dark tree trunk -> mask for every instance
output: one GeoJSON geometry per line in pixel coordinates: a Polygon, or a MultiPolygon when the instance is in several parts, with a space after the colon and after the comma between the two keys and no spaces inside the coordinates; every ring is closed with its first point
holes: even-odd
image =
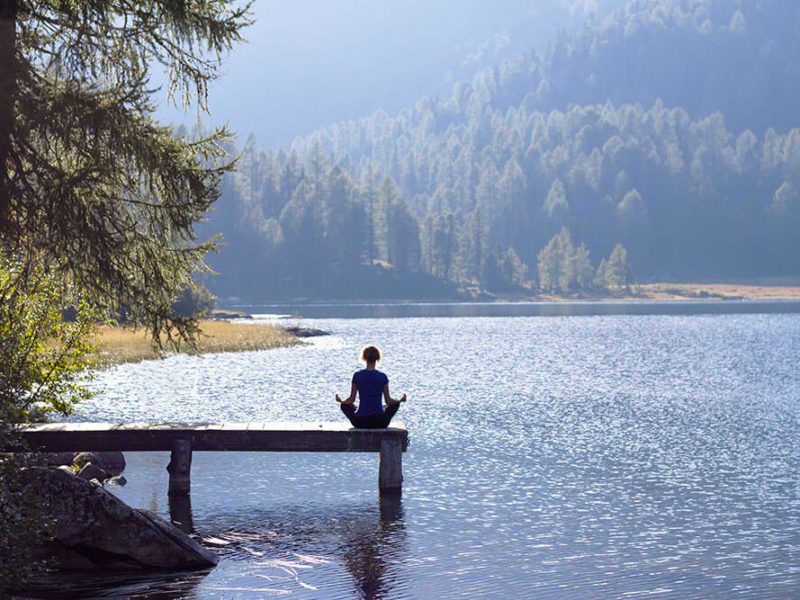
{"type": "Polygon", "coordinates": [[[16,56],[15,57],[17,0],[0,0],[0,244],[4,233],[7,231],[10,206],[10,181],[8,164],[11,146],[11,135],[14,119],[13,111],[16,86],[15,72],[16,56]]]}

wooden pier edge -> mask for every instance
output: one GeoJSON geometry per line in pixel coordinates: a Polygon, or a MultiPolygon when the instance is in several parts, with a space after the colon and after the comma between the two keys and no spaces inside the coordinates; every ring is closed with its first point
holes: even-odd
{"type": "MultiPolygon", "coordinates": [[[[170,451],[168,494],[172,497],[188,496],[190,492],[192,453],[198,451],[379,452],[379,490],[381,495],[396,495],[402,491],[402,454],[408,447],[408,432],[400,421],[385,429],[356,429],[341,423],[280,423],[258,422],[236,423],[53,423],[20,425],[17,429],[19,436],[27,445],[29,451],[170,451]]],[[[6,452],[25,450],[20,447],[5,447],[6,452]]]]}

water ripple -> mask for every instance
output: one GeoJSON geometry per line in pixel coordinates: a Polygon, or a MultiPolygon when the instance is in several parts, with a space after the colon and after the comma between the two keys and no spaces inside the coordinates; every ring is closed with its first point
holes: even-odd
{"type": "MultiPolygon", "coordinates": [[[[706,315],[702,316],[625,316],[431,319],[309,320],[303,324],[335,332],[303,347],[204,357],[176,357],[103,371],[97,384],[105,390],[83,408],[83,419],[149,421],[340,420],[333,393],[347,393],[360,347],[375,342],[383,349],[392,392],[410,395],[398,416],[409,427],[412,443],[404,460],[405,488],[400,506],[381,506],[376,495],[377,457],[367,455],[196,453],[192,473],[192,517],[197,536],[223,540],[220,566],[192,587],[191,598],[258,598],[272,588],[299,598],[594,598],[794,598],[800,586],[800,502],[798,498],[800,389],[800,315],[706,315]]],[[[128,501],[167,514],[165,455],[143,454],[129,457],[128,486],[120,492],[128,501]]]]}

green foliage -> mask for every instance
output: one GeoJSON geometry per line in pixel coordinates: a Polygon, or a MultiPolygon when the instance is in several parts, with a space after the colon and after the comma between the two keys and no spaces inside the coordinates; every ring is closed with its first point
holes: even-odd
{"type": "Polygon", "coordinates": [[[429,215],[425,222],[423,236],[423,240],[425,251],[425,267],[428,272],[449,281],[454,275],[461,237],[460,230],[452,212],[447,214],[429,215]]]}
{"type": "Polygon", "coordinates": [[[593,282],[594,270],[590,261],[589,252],[583,243],[575,249],[571,259],[571,271],[574,278],[574,286],[579,289],[589,289],[593,282]]]}
{"type": "Polygon", "coordinates": [[[188,285],[192,272],[205,269],[201,257],[216,245],[214,241],[198,242],[193,229],[218,196],[218,183],[231,166],[223,144],[230,139],[225,129],[197,139],[176,136],[173,131],[154,122],[148,75],[152,65],[161,64],[167,69],[172,97],[186,104],[192,96],[204,108],[208,83],[216,77],[220,55],[240,39],[240,30],[247,22],[247,10],[224,0],[196,3],[157,1],[133,4],[116,1],[79,2],[4,2],[0,30],[0,168],[0,249],[25,262],[43,264],[74,284],[97,307],[112,310],[123,305],[159,339],[159,331],[184,340],[197,332],[193,319],[172,315],[172,299],[188,285]]]}
{"type": "Polygon", "coordinates": [[[605,267],[604,274],[605,285],[608,287],[627,287],[630,282],[630,267],[628,263],[627,250],[620,244],[616,244],[610,255],[605,267]]]}
{"type": "Polygon", "coordinates": [[[506,252],[505,256],[502,258],[501,269],[503,279],[509,286],[516,287],[520,287],[524,286],[527,280],[527,266],[521,260],[513,248],[509,248],[506,252]]]}
{"type": "MultiPolygon", "coordinates": [[[[0,455],[0,597],[5,597],[4,592],[20,588],[26,584],[32,576],[41,573],[47,565],[33,560],[32,549],[35,544],[46,539],[48,523],[38,509],[35,493],[21,475],[23,468],[29,466],[29,459],[23,455],[0,455]]],[[[0,443],[7,441],[7,433],[0,431],[0,443]]]]}
{"type": "Polygon", "coordinates": [[[605,258],[603,258],[597,268],[594,278],[592,282],[593,287],[600,289],[607,287],[606,281],[607,269],[607,263],[605,258]]]}
{"type": "Polygon", "coordinates": [[[588,287],[587,271],[591,272],[588,252],[583,245],[576,249],[572,243],[570,234],[565,226],[557,233],[538,254],[538,262],[539,282],[541,289],[551,292],[567,292],[588,287]]]}
{"type": "Polygon", "coordinates": [[[641,196],[638,190],[634,189],[625,194],[617,207],[617,217],[620,231],[629,235],[633,232],[643,229],[646,225],[646,220],[647,212],[641,196]]]}
{"type": "Polygon", "coordinates": [[[563,223],[568,216],[569,210],[569,205],[567,201],[564,185],[559,179],[556,179],[551,186],[546,197],[543,209],[548,218],[553,221],[559,223],[563,223]]]}
{"type": "Polygon", "coordinates": [[[198,317],[207,315],[216,306],[216,297],[212,295],[203,283],[193,282],[192,286],[186,288],[172,305],[173,314],[183,317],[198,317]]]}
{"type": "Polygon", "coordinates": [[[24,266],[5,260],[0,262],[0,389],[0,423],[17,423],[40,419],[52,412],[64,415],[71,414],[74,405],[87,397],[88,391],[84,384],[91,375],[87,368],[93,365],[87,358],[95,349],[92,332],[97,317],[84,300],[69,298],[55,275],[35,266],[24,266]],[[69,306],[75,306],[74,319],[68,322],[62,318],[62,311],[69,306]]]}
{"type": "Polygon", "coordinates": [[[583,244],[576,248],[572,243],[569,231],[564,226],[538,254],[539,287],[545,291],[562,293],[582,290],[626,287],[630,281],[630,268],[627,257],[627,251],[620,243],[615,246],[608,260],[602,259],[596,271],[592,267],[588,251],[583,244]]]}
{"type": "MultiPolygon", "coordinates": [[[[0,259],[0,448],[15,440],[12,424],[41,420],[50,414],[69,415],[74,411],[74,405],[90,396],[86,384],[91,376],[92,361],[88,358],[97,349],[92,336],[97,317],[82,300],[70,297],[57,276],[36,266],[27,266],[5,259],[0,259]],[[67,322],[61,317],[66,307],[72,307],[73,318],[67,322]]],[[[31,574],[41,567],[31,560],[31,545],[42,538],[45,532],[41,527],[47,519],[36,510],[36,498],[21,479],[21,469],[33,459],[25,455],[0,454],[0,583],[0,590],[23,584],[31,574]]]]}
{"type": "MultiPolygon", "coordinates": [[[[220,56],[240,39],[240,30],[248,23],[247,9],[227,0],[200,2],[154,1],[131,3],[114,0],[41,1],[15,0],[0,3],[0,343],[0,446],[12,436],[11,424],[39,419],[50,413],[68,415],[86,394],[92,327],[98,317],[122,309],[149,329],[155,342],[189,340],[198,332],[195,318],[174,314],[172,302],[191,282],[192,273],[206,269],[202,257],[217,244],[215,240],[198,241],[193,228],[217,199],[222,178],[232,167],[225,145],[231,138],[224,128],[207,135],[182,136],[154,121],[148,70],[154,65],[164,66],[170,80],[169,92],[174,102],[186,106],[192,97],[203,110],[209,82],[216,78],[220,56]],[[72,306],[76,317],[65,323],[61,311],[72,306]]],[[[36,509],[36,500],[21,483],[19,461],[0,455],[0,589],[23,583],[35,567],[29,560],[29,546],[43,518],[36,509]]]]}

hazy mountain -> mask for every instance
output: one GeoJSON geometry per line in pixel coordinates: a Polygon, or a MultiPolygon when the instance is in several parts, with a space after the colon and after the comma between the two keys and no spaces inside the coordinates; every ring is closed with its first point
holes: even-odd
{"type": "MultiPolygon", "coordinates": [[[[393,115],[425,95],[448,97],[455,82],[472,77],[476,71],[534,47],[544,48],[555,40],[559,28],[568,30],[580,27],[587,16],[594,14],[601,17],[624,5],[624,0],[498,0],[489,3],[482,0],[382,0],[378,2],[362,0],[296,0],[292,2],[254,2],[255,22],[245,33],[249,43],[240,46],[225,60],[223,77],[213,85],[210,95],[211,124],[228,123],[244,137],[253,132],[266,148],[290,144],[294,138],[331,123],[368,114],[380,108],[393,115]]],[[[157,116],[171,122],[192,122],[195,115],[162,108],[157,116]]]]}
{"type": "Polygon", "coordinates": [[[477,73],[471,82],[458,83],[447,99],[423,98],[393,117],[384,111],[324,128],[294,142],[291,151],[264,152],[253,138],[243,147],[242,170],[230,180],[214,221],[233,242],[216,264],[223,274],[216,285],[228,295],[246,284],[250,297],[313,296],[430,295],[434,281],[503,291],[536,280],[547,264],[562,264],[566,288],[593,285],[621,243],[639,280],[800,273],[800,248],[795,239],[800,220],[800,129],[791,129],[798,108],[791,100],[798,77],[783,81],[799,64],[795,36],[800,14],[795,4],[773,0],[655,0],[638,3],[605,19],[591,19],[581,31],[560,36],[547,51],[523,55],[477,73]],[[356,290],[346,281],[377,281],[388,274],[399,284],[356,290]],[[241,272],[243,253],[254,258],[261,278],[254,279],[241,272]],[[402,285],[405,276],[414,278],[414,285],[402,285]]]}

